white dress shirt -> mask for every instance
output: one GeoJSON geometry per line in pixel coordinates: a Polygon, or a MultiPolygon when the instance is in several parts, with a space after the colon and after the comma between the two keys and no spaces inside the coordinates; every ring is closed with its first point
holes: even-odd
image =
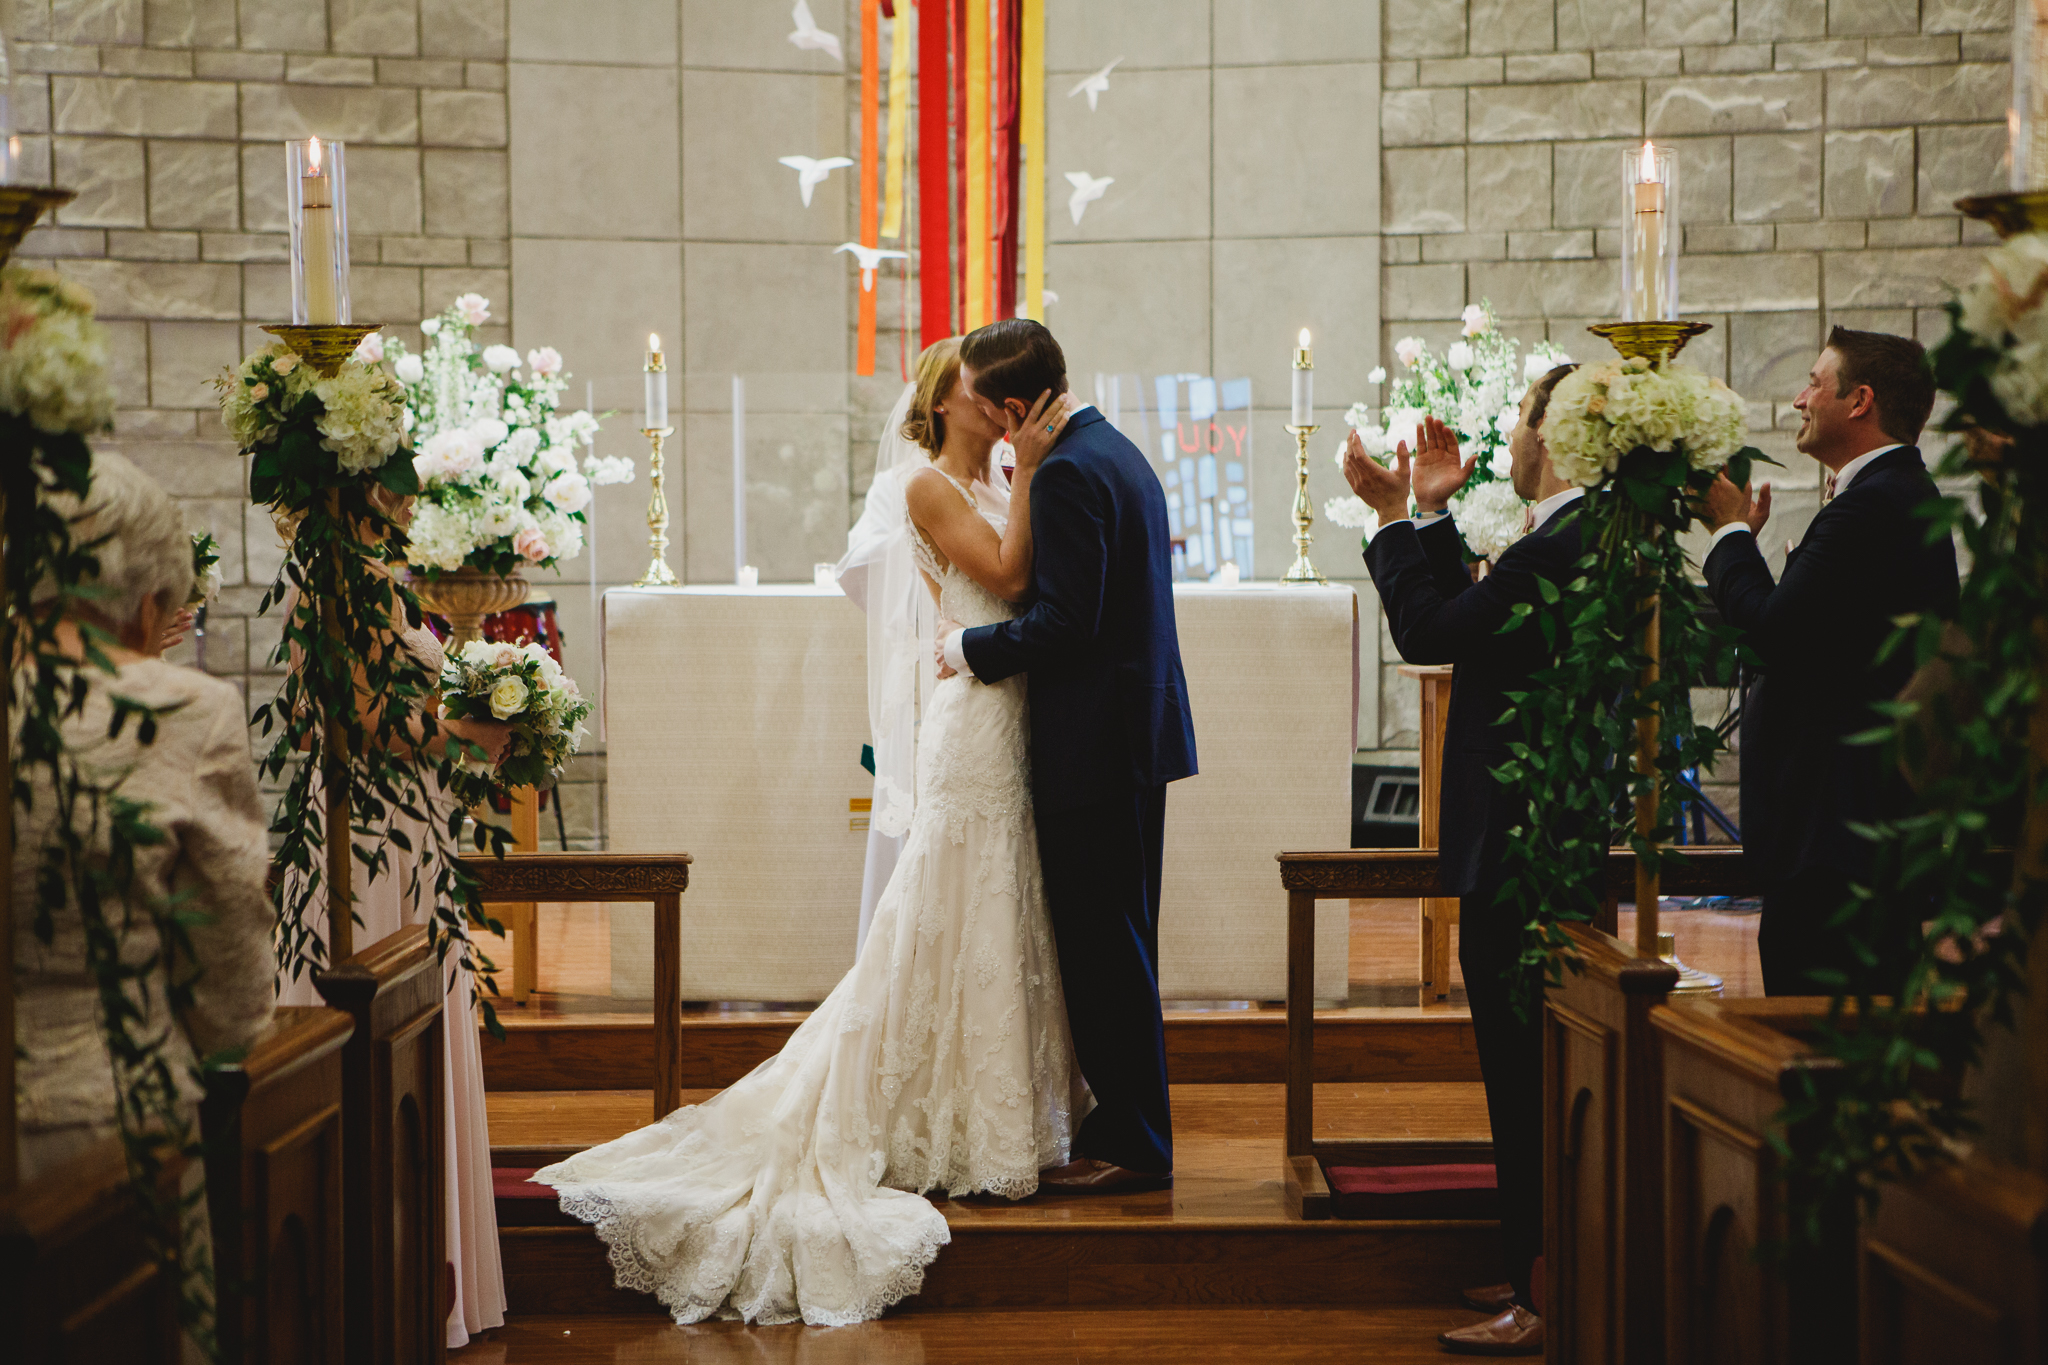
{"type": "MultiPolygon", "coordinates": [[[[970,677],[974,676],[964,654],[963,642],[964,628],[955,628],[945,637],[943,651],[945,663],[957,673],[970,677]]],[[[1067,408],[1069,419],[1093,407],[1092,403],[1075,401],[1070,391],[1067,397],[1067,408]]]]}
{"type": "MultiPolygon", "coordinates": [[[[1901,443],[1893,443],[1872,450],[1850,461],[1832,476],[1835,483],[1834,497],[1839,497],[1862,470],[1878,457],[1901,447],[1901,443]]],[[[1736,533],[1751,533],[1751,529],[1746,522],[1738,520],[1722,527],[1713,533],[1709,543],[1709,554],[1724,538],[1736,533]]]]}
{"type": "Polygon", "coordinates": [[[1583,497],[1585,489],[1575,486],[1538,502],[1532,510],[1533,518],[1529,534],[1534,534],[1567,505],[1583,497]]]}

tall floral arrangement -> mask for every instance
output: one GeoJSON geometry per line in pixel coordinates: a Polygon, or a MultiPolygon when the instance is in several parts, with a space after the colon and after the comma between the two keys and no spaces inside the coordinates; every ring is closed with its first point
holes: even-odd
{"type": "MultiPolygon", "coordinates": [[[[317,911],[329,901],[325,853],[330,840],[350,840],[356,879],[389,874],[390,844],[381,834],[395,814],[434,810],[434,780],[446,787],[480,750],[451,738],[441,746],[439,680],[391,642],[404,624],[422,619],[418,601],[388,567],[406,556],[407,541],[396,512],[421,486],[407,438],[406,390],[368,352],[360,351],[325,377],[280,343],[256,352],[218,380],[224,421],[251,459],[250,495],[290,531],[287,555],[258,612],[282,605],[287,614],[274,662],[286,671],[282,690],[255,713],[255,723],[275,740],[260,768],[285,788],[272,827],[280,876],[275,881],[280,967],[292,978],[330,965],[317,911]],[[350,827],[329,829],[329,800],[345,800],[350,827]],[[361,707],[358,693],[377,698],[375,707],[361,707]]],[[[429,934],[443,959],[452,955],[489,984],[490,963],[473,948],[470,924],[497,928],[476,911],[476,885],[456,857],[463,814],[458,807],[413,854],[419,874],[401,887],[408,902],[430,905],[429,934]]],[[[476,841],[502,852],[503,833],[479,824],[476,841]]],[[[495,1014],[485,1002],[486,1023],[496,1028],[495,1014]]]]}
{"type": "Polygon", "coordinates": [[[415,447],[421,495],[410,531],[409,561],[414,571],[432,574],[470,567],[496,575],[531,566],[549,567],[582,553],[592,486],[577,456],[593,444],[600,424],[589,412],[558,412],[567,377],[560,354],[550,346],[529,350],[523,358],[510,345],[477,346],[474,330],[489,319],[489,301],[472,292],[420,325],[428,341],[422,354],[409,351],[400,340],[388,341],[381,352],[404,390],[406,419],[415,447]]]}
{"type": "MultiPolygon", "coordinates": [[[[1467,306],[1462,315],[1463,335],[1439,356],[1420,337],[1403,337],[1394,348],[1402,369],[1391,381],[1383,366],[1367,376],[1370,383],[1386,387],[1376,421],[1370,404],[1356,403],[1346,413],[1347,426],[1357,431],[1368,453],[1387,463],[1402,443],[1415,450],[1418,428],[1425,416],[1434,416],[1458,433],[1462,452],[1478,457],[1472,476],[1451,506],[1452,516],[1472,558],[1494,558],[1520,535],[1523,505],[1510,486],[1508,440],[1516,425],[1520,401],[1527,383],[1570,359],[1548,341],[1537,342],[1524,357],[1521,342],[1502,333],[1489,301],[1467,306]]],[[[1356,496],[1329,500],[1324,513],[1336,524],[1356,529],[1370,528],[1372,513],[1356,496]]],[[[1343,447],[1335,457],[1341,468],[1343,447]]]]}
{"type": "Polygon", "coordinates": [[[1586,549],[1566,587],[1539,580],[1540,603],[1518,606],[1506,629],[1540,630],[1555,661],[1512,698],[1510,759],[1494,774],[1525,808],[1543,815],[1509,832],[1504,892],[1524,924],[1520,1002],[1536,1009],[1544,983],[1576,963],[1566,925],[1589,922],[1598,906],[1615,813],[1655,786],[1659,801],[1653,828],[1627,832],[1638,858],[1655,870],[1661,844],[1677,842],[1682,769],[1711,762],[1723,745],[1715,731],[1693,719],[1689,685],[1735,645],[1731,633],[1704,620],[1679,535],[1697,520],[1696,500],[1725,468],[1730,480],[1745,484],[1762,453],[1745,445],[1746,405],[1726,385],[1680,363],[1630,359],[1579,367],[1553,389],[1540,433],[1557,474],[1587,489],[1577,515],[1586,549]],[[1629,761],[1640,720],[1657,721],[1659,741],[1647,770],[1629,761]],[[1654,616],[1660,625],[1659,674],[1650,681],[1644,629],[1654,616]]]}
{"type": "MultiPolygon", "coordinates": [[[[2039,1026],[2048,989],[2048,958],[2038,946],[2048,891],[2048,564],[2048,234],[2029,231],[1990,250],[1976,278],[1949,303],[1950,331],[1929,355],[1939,389],[1954,401],[1942,429],[1959,436],[1935,471],[1969,488],[1936,496],[1922,510],[1929,536],[1959,536],[1969,562],[1954,621],[1903,619],[1887,649],[1910,652],[1921,667],[1903,699],[1856,741],[1888,745],[1918,786],[1920,814],[1867,828],[1879,863],[1841,921],[1860,958],[1888,974],[1853,1004],[1855,1026],[1829,1028],[1821,1045],[1840,1062],[1840,1074],[1826,1092],[1809,1086],[1782,1117],[1821,1135],[1815,1147],[1785,1156],[1813,1197],[1795,1227],[1811,1237],[1823,1209],[1850,1192],[1874,1203],[1884,1180],[1903,1178],[1952,1154],[1951,1140],[1972,1133],[1979,1117],[1951,1082],[1979,1062],[1994,1025],[2008,1046],[2029,1044],[2010,1035],[2021,1000],[2039,1026]],[[2010,871],[1993,852],[2016,849],[2010,871]]],[[[1851,1010],[1845,983],[1837,983],[1831,1022],[1851,1010]]]]}
{"type": "MultiPolygon", "coordinates": [[[[54,945],[59,914],[80,918],[86,967],[96,989],[96,1017],[113,1071],[118,1130],[134,1195],[148,1216],[147,1231],[158,1259],[179,1286],[179,1316],[190,1337],[210,1355],[215,1349],[210,1243],[205,1234],[202,1185],[167,1194],[166,1163],[173,1155],[195,1170],[203,1164],[204,1144],[181,1099],[180,1080],[149,1023],[159,998],[176,1014],[191,1006],[193,978],[173,964],[193,962],[189,908],[158,904],[131,895],[136,850],[162,839],[147,805],[122,794],[122,778],[83,762],[67,743],[67,725],[83,712],[89,673],[114,669],[105,650],[115,642],[77,609],[93,605],[83,586],[98,570],[92,546],[75,542],[67,516],[46,495],[88,499],[94,481],[89,436],[110,426],[115,401],[106,371],[106,347],[88,292],[56,276],[9,266],[0,270],[0,468],[0,509],[5,531],[5,610],[0,612],[0,655],[10,659],[7,699],[13,802],[25,807],[46,794],[59,814],[45,845],[15,847],[12,857],[35,864],[33,900],[17,906],[42,944],[54,945]],[[125,962],[122,948],[139,919],[155,928],[163,952],[146,964],[125,962]],[[60,644],[58,622],[78,618],[86,656],[77,659],[60,644]]],[[[145,707],[116,697],[112,725],[149,743],[156,719],[145,707]]]]}

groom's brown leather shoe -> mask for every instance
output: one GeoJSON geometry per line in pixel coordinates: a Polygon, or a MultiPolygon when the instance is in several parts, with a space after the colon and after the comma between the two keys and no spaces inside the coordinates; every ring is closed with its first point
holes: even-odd
{"type": "Polygon", "coordinates": [[[1511,1283],[1504,1282],[1498,1284],[1462,1290],[1460,1297],[1471,1308],[1492,1315],[1501,1313],[1512,1305],[1514,1298],[1514,1289],[1511,1283]]]}
{"type": "Polygon", "coordinates": [[[1518,1305],[1513,1305],[1496,1317],[1441,1334],[1437,1340],[1449,1353],[1485,1356],[1530,1356],[1542,1354],[1544,1349],[1544,1329],[1541,1317],[1518,1305]]]}
{"type": "Polygon", "coordinates": [[[1171,1173],[1157,1174],[1139,1172],[1091,1158],[1078,1158],[1066,1165],[1041,1174],[1039,1185],[1041,1190],[1061,1193],[1126,1194],[1170,1188],[1173,1182],[1171,1173]]]}

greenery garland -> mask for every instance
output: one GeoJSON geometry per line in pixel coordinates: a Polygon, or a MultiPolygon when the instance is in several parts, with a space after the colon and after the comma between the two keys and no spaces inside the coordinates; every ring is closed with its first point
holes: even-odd
{"type": "MultiPolygon", "coordinates": [[[[10,781],[14,810],[31,810],[41,790],[57,809],[48,844],[14,849],[15,859],[35,859],[33,933],[45,946],[55,943],[57,916],[77,910],[116,1093],[116,1127],[151,1250],[178,1286],[179,1320],[189,1337],[210,1359],[217,1356],[210,1243],[204,1228],[203,1141],[164,1049],[165,1035],[151,1031],[152,999],[160,991],[173,1021],[193,1004],[197,969],[189,931],[204,911],[178,901],[139,901],[133,893],[137,850],[164,842],[146,804],[121,795],[122,778],[88,765],[65,732],[88,703],[91,674],[118,672],[104,649],[117,642],[79,615],[98,599],[96,543],[77,543],[68,518],[47,499],[68,494],[83,504],[91,492],[93,455],[85,437],[111,423],[114,397],[105,375],[105,349],[88,294],[57,277],[9,266],[0,277],[0,506],[4,506],[6,600],[0,650],[17,664],[9,671],[10,781]],[[158,935],[159,954],[137,965],[123,961],[122,950],[145,919],[158,935]],[[77,621],[85,658],[75,660],[62,647],[60,621],[77,621]],[[189,1185],[170,1179],[175,1165],[189,1185]]],[[[149,708],[116,694],[107,740],[131,731],[143,745],[155,737],[156,716],[149,708]]],[[[200,1058],[200,1069],[232,1059],[200,1058]]]]}
{"type": "MultiPolygon", "coordinates": [[[[326,851],[330,838],[350,838],[353,863],[364,880],[390,873],[390,845],[414,856],[410,874],[399,887],[404,906],[431,897],[430,938],[444,964],[451,955],[495,995],[494,967],[469,936],[472,925],[502,933],[502,925],[480,913],[475,880],[457,859],[465,811],[459,803],[437,816],[433,787],[455,788],[465,759],[483,759],[482,750],[443,731],[438,678],[393,643],[402,624],[424,620],[416,596],[384,566],[402,562],[407,539],[390,510],[419,489],[403,433],[403,391],[384,370],[355,357],[330,377],[316,376],[287,348],[274,344],[219,380],[224,420],[251,458],[251,497],[292,528],[286,557],[258,612],[290,601],[275,661],[287,669],[279,697],[258,708],[253,722],[274,741],[260,771],[287,784],[271,831],[278,837],[276,886],[281,967],[292,977],[330,966],[315,914],[327,902],[326,851]],[[344,781],[352,830],[328,830],[324,783],[344,781]],[[392,822],[402,815],[429,831],[428,845],[419,848],[392,822]],[[378,708],[364,715],[358,695],[378,698],[378,708]],[[443,757],[427,754],[445,736],[443,757]]],[[[478,821],[474,845],[500,855],[510,842],[506,831],[478,821]]],[[[482,1001],[486,1027],[503,1032],[488,999],[482,1001]]]]}
{"type": "Polygon", "coordinates": [[[1649,868],[1658,869],[1679,833],[1682,770],[1711,763],[1724,746],[1716,731],[1693,717],[1689,689],[1735,649],[1733,634],[1704,620],[1679,535],[1698,520],[1695,502],[1722,471],[1742,485],[1763,453],[1742,443],[1743,405],[1726,387],[1685,366],[1634,359],[1579,369],[1555,386],[1541,431],[1556,470],[1587,490],[1576,513],[1586,549],[1565,586],[1538,578],[1539,603],[1517,605],[1503,630],[1537,629],[1553,661],[1508,697],[1510,709],[1498,723],[1517,726],[1509,757],[1493,774],[1533,817],[1509,831],[1499,901],[1512,906],[1524,927],[1515,996],[1519,1010],[1539,1010],[1544,989],[1581,965],[1566,927],[1591,922],[1602,901],[1608,849],[1620,834],[1649,868]],[[1645,835],[1617,817],[1654,783],[1659,797],[1655,826],[1645,835]],[[1659,726],[1654,769],[1643,773],[1629,761],[1641,721],[1659,726]],[[1645,630],[1655,614],[1661,638],[1658,674],[1649,681],[1645,630]]]}
{"type": "Polygon", "coordinates": [[[2034,233],[1992,251],[1985,275],[1948,306],[1953,328],[1930,355],[1938,387],[1956,401],[1941,429],[1962,436],[1938,464],[1937,476],[1968,481],[1976,497],[1940,495],[1921,509],[1929,539],[1958,535],[1968,556],[1955,622],[1904,618],[1886,647],[1886,658],[1908,650],[1921,668],[1905,698],[1882,706],[1880,723],[1850,741],[1883,745],[1917,782],[1921,809],[1911,816],[1858,829],[1875,843],[1876,867],[1835,921],[1886,995],[1853,994],[1839,978],[1819,1047],[1842,1067],[1824,1091],[1809,1076],[1779,1120],[1814,1136],[1801,1152],[1779,1141],[1795,1193],[1795,1237],[1817,1239],[1825,1211],[1854,1199],[1874,1208],[1882,1182],[1906,1178],[1947,1157],[1977,1125],[1957,1082],[1982,1056],[1984,1024],[2011,1025],[2015,998],[2026,989],[2027,952],[2041,926],[2048,887],[2023,849],[2027,812],[2048,804],[2048,786],[2027,757],[2048,724],[2048,627],[2048,411],[2039,406],[2039,364],[2020,337],[2036,321],[2048,269],[2048,238],[2034,233]],[[2023,848],[2013,877],[1993,876],[1992,849],[2023,848]]]}

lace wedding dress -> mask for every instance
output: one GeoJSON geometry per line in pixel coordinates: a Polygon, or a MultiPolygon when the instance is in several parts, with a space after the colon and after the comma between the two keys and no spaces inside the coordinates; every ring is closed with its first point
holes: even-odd
{"type": "MultiPolygon", "coordinates": [[[[836,1326],[873,1318],[921,1286],[925,1268],[950,1239],[946,1219],[922,1194],[933,1189],[1021,1198],[1036,1191],[1039,1170],[1066,1162],[1072,1131],[1091,1101],[1074,1064],[1053,939],[1043,896],[1029,788],[1024,678],[989,686],[961,675],[938,684],[918,732],[916,813],[855,965],[776,1056],[712,1099],[538,1172],[533,1179],[557,1189],[562,1210],[596,1226],[622,1287],[655,1294],[680,1324],[712,1317],[836,1326]]],[[[966,626],[1009,619],[1011,607],[936,558],[913,527],[911,538],[920,566],[940,587],[940,614],[966,626]]],[[[975,506],[1001,532],[1001,517],[975,506]]]]}

